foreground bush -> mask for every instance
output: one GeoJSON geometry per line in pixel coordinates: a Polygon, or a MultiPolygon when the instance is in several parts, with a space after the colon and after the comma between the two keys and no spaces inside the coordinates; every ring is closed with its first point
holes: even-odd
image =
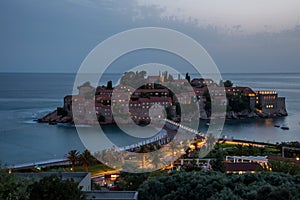
{"type": "Polygon", "coordinates": [[[36,182],[31,185],[29,185],[27,190],[28,190],[30,200],[39,200],[43,199],[52,200],[84,200],[85,198],[80,188],[78,188],[78,184],[76,183],[72,180],[63,180],[59,177],[58,177],[54,175],[53,176],[45,177],[40,180],[41,181],[36,182]]]}
{"type": "Polygon", "coordinates": [[[211,172],[207,173],[203,172],[177,172],[168,176],[162,176],[150,178],[143,183],[139,188],[139,199],[152,200],[157,200],[161,199],[166,200],[201,199],[211,199],[209,200],[218,199],[226,200],[239,199],[246,199],[277,200],[300,199],[300,175],[293,176],[285,174],[279,173],[246,174],[242,175],[226,174],[215,172],[211,172]]]}

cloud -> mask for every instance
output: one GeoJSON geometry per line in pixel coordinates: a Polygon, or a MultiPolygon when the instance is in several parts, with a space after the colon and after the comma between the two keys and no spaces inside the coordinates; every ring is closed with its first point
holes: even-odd
{"type": "Polygon", "coordinates": [[[300,24],[300,1],[290,0],[262,0],[264,1],[256,0],[187,0],[166,0],[162,1],[158,0],[136,0],[137,6],[154,8],[160,10],[160,14],[159,17],[163,19],[170,18],[186,22],[193,20],[197,21],[198,26],[207,26],[211,25],[219,27],[224,30],[231,30],[233,29],[240,33],[250,34],[267,31],[278,32],[289,29],[293,29],[295,26],[300,24]],[[236,29],[238,25],[240,27],[236,29]]]}

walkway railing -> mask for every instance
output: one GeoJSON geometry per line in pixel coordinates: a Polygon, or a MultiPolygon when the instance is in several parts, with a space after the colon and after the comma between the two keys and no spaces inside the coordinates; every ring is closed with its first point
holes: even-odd
{"type": "Polygon", "coordinates": [[[62,159],[54,159],[43,161],[27,163],[21,164],[11,165],[6,168],[10,169],[24,169],[34,167],[49,167],[65,165],[69,165],[71,164],[69,160],[64,158],[62,159]]]}
{"type": "Polygon", "coordinates": [[[193,129],[189,127],[173,121],[168,119],[162,119],[168,123],[172,124],[185,130],[200,136],[204,138],[205,140],[207,136],[205,135],[207,134],[202,133],[197,130],[193,129]]]}

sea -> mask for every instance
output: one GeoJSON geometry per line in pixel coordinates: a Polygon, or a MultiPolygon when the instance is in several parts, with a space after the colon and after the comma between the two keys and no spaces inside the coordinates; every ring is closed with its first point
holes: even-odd
{"type": "MultiPolygon", "coordinates": [[[[75,128],[71,126],[50,125],[46,123],[37,123],[35,120],[63,105],[63,100],[64,96],[72,93],[75,74],[33,73],[0,73],[0,163],[10,165],[42,161],[52,159],[58,159],[63,158],[68,151],[75,149],[82,152],[85,148],[81,141],[75,128]]],[[[286,97],[286,101],[288,116],[284,117],[265,119],[256,119],[226,120],[224,127],[222,131],[222,136],[230,138],[273,143],[293,141],[300,141],[300,73],[295,73],[228,73],[222,74],[223,80],[231,80],[236,86],[248,86],[256,90],[276,90],[280,96],[286,97]],[[290,130],[284,130],[274,127],[275,124],[288,126],[290,130]]],[[[111,138],[123,144],[130,142],[130,138],[123,137],[119,129],[114,126],[105,126],[103,128],[106,134],[111,138]]],[[[102,76],[100,83],[104,84],[111,79],[114,83],[120,78],[122,74],[106,74],[102,76]]]]}

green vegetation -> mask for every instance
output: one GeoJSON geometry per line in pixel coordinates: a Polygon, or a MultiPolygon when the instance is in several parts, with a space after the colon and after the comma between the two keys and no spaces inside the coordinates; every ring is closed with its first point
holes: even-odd
{"type": "Polygon", "coordinates": [[[88,150],[86,150],[80,154],[79,153],[77,150],[72,150],[68,152],[69,153],[65,155],[65,159],[66,157],[72,164],[72,168],[71,170],[73,171],[75,167],[75,165],[77,165],[79,164],[83,166],[85,170],[85,172],[88,172],[88,169],[89,165],[94,164],[96,164],[98,162],[91,154],[88,150]]]}
{"type": "Polygon", "coordinates": [[[157,200],[161,199],[168,200],[191,199],[222,199],[226,200],[239,199],[254,199],[271,200],[278,199],[276,200],[296,199],[300,199],[300,175],[294,176],[278,173],[245,174],[243,175],[225,174],[218,172],[175,172],[168,176],[159,176],[150,178],[143,182],[138,189],[140,199],[148,200],[157,200]]]}
{"type": "Polygon", "coordinates": [[[272,171],[277,172],[281,172],[293,175],[300,174],[300,165],[288,160],[282,161],[278,161],[270,160],[269,163],[272,169],[272,171]]]}
{"type": "Polygon", "coordinates": [[[112,81],[108,81],[107,83],[107,87],[105,88],[109,89],[113,89],[112,81]]]}
{"type": "Polygon", "coordinates": [[[55,176],[45,177],[38,181],[33,182],[33,180],[18,177],[14,174],[8,174],[6,170],[0,168],[0,200],[38,200],[42,199],[53,200],[84,200],[85,198],[82,192],[81,193],[81,188],[78,188],[78,184],[71,180],[63,180],[59,177],[55,176]]]}
{"type": "Polygon", "coordinates": [[[213,160],[211,164],[212,164],[212,169],[215,171],[224,172],[226,171],[224,161],[224,157],[223,152],[221,148],[217,148],[215,151],[215,155],[214,156],[215,160],[213,160]]]}
{"type": "Polygon", "coordinates": [[[14,176],[15,175],[9,174],[8,174],[6,170],[0,168],[0,200],[17,199],[15,200],[22,199],[27,199],[28,195],[28,193],[26,192],[27,184],[28,186],[28,181],[25,180],[14,176]]]}
{"type": "Polygon", "coordinates": [[[229,80],[227,80],[223,82],[224,87],[232,87],[233,85],[233,83],[229,80]]]}
{"type": "Polygon", "coordinates": [[[292,147],[289,149],[285,149],[284,153],[285,157],[300,157],[300,142],[296,141],[291,141],[293,142],[283,142],[280,144],[278,144],[278,147],[281,151],[282,147],[292,147]]]}
{"type": "Polygon", "coordinates": [[[104,116],[100,114],[98,117],[98,122],[105,122],[106,120],[105,116],[104,116]]]}
{"type": "Polygon", "coordinates": [[[66,157],[72,164],[71,170],[73,171],[75,167],[75,166],[77,163],[79,159],[79,152],[76,150],[72,150],[68,152],[69,153],[65,155],[65,159],[66,157]]]}
{"type": "Polygon", "coordinates": [[[121,188],[124,190],[129,190],[127,191],[133,190],[137,190],[142,183],[147,180],[147,179],[150,175],[150,173],[140,173],[134,174],[128,173],[122,172],[124,173],[121,173],[119,178],[115,181],[116,186],[121,188]]]}
{"type": "Polygon", "coordinates": [[[80,164],[84,167],[85,172],[86,172],[90,171],[88,169],[89,165],[93,164],[97,162],[93,156],[91,154],[89,150],[86,150],[79,155],[79,160],[80,164]]]}
{"type": "Polygon", "coordinates": [[[86,150],[80,154],[81,153],[76,150],[71,150],[64,156],[72,163],[71,170],[71,171],[84,172],[89,172],[93,175],[94,174],[100,173],[113,170],[109,167],[103,164],[91,155],[91,153],[87,150],[86,150]]]}
{"type": "Polygon", "coordinates": [[[185,79],[189,82],[191,81],[191,79],[189,73],[186,73],[185,79]]]}
{"type": "Polygon", "coordinates": [[[209,157],[215,157],[215,154],[218,149],[221,148],[223,152],[223,155],[226,156],[230,155],[231,156],[265,156],[269,155],[280,156],[281,151],[276,147],[274,146],[268,146],[262,147],[250,145],[230,144],[225,143],[221,144],[217,144],[213,150],[206,156],[209,157]]]}
{"type": "Polygon", "coordinates": [[[249,97],[245,96],[243,93],[239,92],[238,92],[234,95],[230,94],[226,94],[228,102],[227,109],[227,111],[231,111],[240,112],[244,110],[250,110],[250,101],[249,97]]]}
{"type": "Polygon", "coordinates": [[[145,84],[146,83],[145,81],[146,71],[135,72],[129,71],[131,72],[125,72],[125,73],[121,78],[120,82],[121,84],[130,86],[135,88],[145,84]]]}
{"type": "Polygon", "coordinates": [[[52,200],[84,200],[85,198],[83,193],[79,187],[78,189],[78,184],[76,183],[72,180],[66,179],[68,180],[63,180],[60,178],[56,176],[52,176],[48,177],[45,177],[39,181],[35,182],[32,184],[28,186],[27,191],[29,195],[29,199],[32,200],[39,200],[43,199],[52,200]]]}

